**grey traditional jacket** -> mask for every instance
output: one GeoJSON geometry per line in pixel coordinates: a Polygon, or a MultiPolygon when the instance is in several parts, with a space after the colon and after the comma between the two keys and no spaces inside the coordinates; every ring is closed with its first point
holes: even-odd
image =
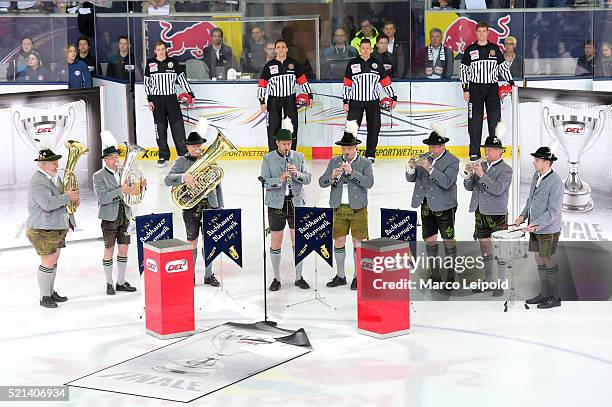
{"type": "MultiPolygon", "coordinates": [[[[165,185],[170,186],[177,186],[183,183],[182,176],[197,160],[187,154],[177,158],[173,166],[164,179],[165,185]]],[[[216,209],[224,207],[224,202],[221,184],[218,184],[216,188],[208,194],[206,198],[211,207],[216,209]]]]}
{"type": "Polygon", "coordinates": [[[424,198],[427,198],[427,202],[430,209],[436,211],[441,211],[457,207],[457,189],[456,184],[459,167],[459,159],[453,155],[450,151],[446,150],[434,164],[431,174],[421,167],[417,165],[415,173],[411,174],[406,173],[406,177],[407,181],[416,183],[413,193],[411,206],[415,208],[419,207],[423,202],[424,198]]]}
{"type": "MultiPolygon", "coordinates": [[[[264,186],[266,191],[264,203],[271,208],[279,209],[283,208],[286,193],[287,181],[281,182],[280,177],[286,169],[287,164],[284,157],[279,154],[278,150],[274,150],[265,155],[262,162],[261,172],[261,176],[264,180],[264,186]]],[[[298,174],[291,177],[292,202],[295,207],[305,206],[305,195],[303,185],[308,185],[311,181],[311,174],[308,169],[302,153],[295,151],[290,151],[289,161],[298,168],[298,174]]]]}
{"type": "Polygon", "coordinates": [[[478,209],[480,213],[487,215],[507,215],[507,211],[510,185],[512,181],[513,170],[507,163],[502,160],[487,169],[487,164],[483,163],[484,174],[479,178],[474,172],[471,177],[464,179],[464,185],[465,189],[472,192],[469,211],[474,212],[478,209]]]}
{"type": "Polygon", "coordinates": [[[556,172],[552,171],[540,181],[538,188],[536,186],[539,175],[536,171],[534,175],[531,184],[529,196],[526,205],[521,213],[524,218],[528,220],[528,223],[537,225],[535,233],[540,234],[546,234],[560,232],[562,224],[562,216],[561,212],[563,199],[564,187],[564,183],[560,177],[556,172]]]}
{"type": "Polygon", "coordinates": [[[28,185],[28,211],[29,215],[26,224],[28,228],[48,230],[61,230],[69,228],[69,222],[75,226],[74,218],[67,213],[66,206],[70,201],[68,195],[64,193],[44,174],[37,170],[33,175],[28,185]]]}
{"type": "Polygon", "coordinates": [[[329,203],[331,208],[339,208],[342,199],[343,185],[347,184],[348,188],[349,204],[352,209],[359,209],[368,205],[368,197],[367,190],[373,187],[374,181],[372,166],[370,160],[362,156],[357,156],[356,160],[351,164],[352,170],[352,174],[346,174],[342,176],[336,186],[332,186],[331,176],[334,169],[340,167],[343,161],[342,155],[331,159],[324,173],[319,179],[319,184],[322,188],[331,187],[329,203]]]}
{"type": "MultiPolygon", "coordinates": [[[[111,222],[117,220],[120,204],[123,200],[123,195],[119,183],[112,172],[104,166],[93,175],[93,184],[94,192],[97,198],[99,207],[98,216],[99,219],[111,222]]],[[[125,205],[124,206],[126,218],[131,219],[131,210],[129,206],[125,205]]],[[[121,170],[119,170],[119,175],[121,175],[121,170]]]]}

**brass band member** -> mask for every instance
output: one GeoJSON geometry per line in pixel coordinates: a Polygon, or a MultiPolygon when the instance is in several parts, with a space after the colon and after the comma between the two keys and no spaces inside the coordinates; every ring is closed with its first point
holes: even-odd
{"type": "MultiPolygon", "coordinates": [[[[183,219],[185,224],[187,239],[193,246],[194,272],[194,286],[196,282],[195,266],[197,260],[198,246],[198,239],[202,225],[203,211],[206,209],[212,209],[223,208],[224,204],[221,183],[215,189],[208,194],[206,198],[201,201],[191,209],[186,209],[182,211],[183,219]]],[[[203,144],[207,141],[197,132],[191,132],[186,140],[187,154],[178,157],[170,171],[165,178],[165,185],[170,186],[175,186],[185,183],[193,189],[196,185],[196,181],[193,175],[186,173],[189,168],[203,155],[203,144]]],[[[212,272],[212,264],[208,264],[205,268],[205,273],[204,284],[218,287],[220,284],[212,272]]],[[[204,135],[208,125],[201,125],[201,130],[204,135]]],[[[202,246],[202,257],[206,256],[202,246]]]]}
{"type": "MultiPolygon", "coordinates": [[[[285,227],[288,223],[294,254],[295,252],[295,231],[294,208],[305,205],[305,197],[303,185],[311,183],[311,175],[307,167],[302,153],[290,150],[294,139],[292,126],[290,117],[283,120],[282,127],[275,136],[277,149],[265,155],[262,163],[261,176],[264,180],[265,194],[265,203],[268,207],[268,222],[271,232],[270,257],[273,269],[274,279],[269,287],[270,291],[278,291],[281,286],[280,268],[282,239],[285,227]]],[[[302,261],[295,266],[295,285],[303,289],[311,288],[302,276],[302,261]]]]}
{"type": "Polygon", "coordinates": [[[532,179],[529,196],[523,210],[514,223],[518,225],[527,220],[528,225],[524,230],[530,232],[529,250],[535,253],[535,260],[537,265],[541,288],[540,292],[537,296],[527,300],[526,304],[537,304],[537,308],[546,309],[561,306],[559,283],[559,269],[554,255],[559,238],[562,224],[562,216],[561,212],[564,188],[564,183],[558,174],[552,170],[552,165],[557,159],[549,147],[540,147],[536,152],[531,154],[534,158],[533,164],[536,171],[532,179]]]}
{"type": "MultiPolygon", "coordinates": [[[[123,201],[123,195],[135,195],[139,192],[127,183],[127,179],[122,185],[121,176],[124,169],[119,169],[119,153],[117,149],[117,143],[113,135],[107,131],[102,131],[102,136],[103,149],[101,157],[104,166],[93,175],[93,182],[94,192],[98,201],[98,217],[101,221],[101,226],[104,243],[103,265],[106,281],[106,295],[115,295],[115,291],[133,292],[137,290],[125,280],[127,266],[130,237],[128,233],[128,227],[132,216],[130,207],[123,201]],[[117,253],[117,265],[118,273],[115,287],[114,287],[112,274],[113,266],[113,255],[115,251],[115,242],[118,246],[117,253]]],[[[141,188],[146,187],[146,180],[142,181],[141,188]]]]}
{"type": "MultiPolygon", "coordinates": [[[[485,281],[489,282],[493,281],[492,274],[493,261],[491,237],[492,232],[507,229],[508,218],[507,211],[509,195],[509,190],[512,180],[513,169],[502,159],[502,138],[505,131],[505,125],[501,121],[497,126],[495,136],[489,136],[483,146],[485,150],[485,159],[483,163],[476,161],[467,164],[468,177],[463,180],[465,189],[472,192],[469,211],[475,213],[475,228],[473,238],[479,240],[484,263],[485,281]]],[[[498,276],[501,281],[505,281],[506,263],[501,259],[497,259],[498,276]]],[[[493,297],[503,296],[504,290],[497,288],[493,290],[493,297]]],[[[473,292],[481,292],[481,289],[474,289],[473,292]]]]}
{"type": "Polygon", "coordinates": [[[57,264],[61,249],[65,247],[65,239],[69,228],[73,228],[75,224],[73,216],[68,214],[66,204],[79,202],[79,192],[73,190],[63,191],[62,181],[58,177],[58,161],[62,156],[53,152],[48,144],[39,141],[39,155],[34,161],[38,162],[38,168],[34,173],[28,185],[28,217],[26,225],[26,235],[41,258],[41,263],[37,272],[40,295],[40,305],[47,308],[58,308],[57,303],[68,301],[67,297],[59,295],[55,290],[54,286],[57,270],[57,264]]]}
{"type": "Polygon", "coordinates": [[[356,245],[363,240],[368,240],[368,214],[367,210],[368,196],[367,191],[374,185],[374,180],[371,161],[364,157],[357,154],[357,146],[362,142],[356,138],[359,126],[356,121],[347,121],[345,131],[342,138],[334,144],[342,146],[342,156],[331,159],[324,173],[319,179],[319,185],[323,188],[331,187],[329,203],[333,211],[333,224],[334,256],[336,260],[337,274],[326,286],[335,287],[347,284],[345,273],[345,251],[346,237],[350,232],[353,242],[353,256],[355,272],[351,285],[351,290],[357,290],[357,264],[356,245]]]}
{"type": "MultiPolygon", "coordinates": [[[[453,258],[453,265],[457,252],[455,238],[455,214],[457,207],[457,191],[456,182],[459,169],[459,159],[446,149],[445,145],[449,140],[445,135],[446,131],[440,123],[433,123],[431,135],[422,142],[429,146],[429,154],[419,159],[414,166],[407,168],[406,177],[407,181],[415,183],[411,204],[413,208],[421,207],[422,236],[426,244],[426,253],[429,258],[438,259],[438,246],[437,241],[439,232],[443,240],[445,249],[445,257],[453,258]]],[[[431,280],[438,283],[442,281],[439,261],[428,261],[432,268],[431,280]]],[[[454,267],[449,267],[447,271],[446,282],[450,283],[455,282],[454,267]]]]}

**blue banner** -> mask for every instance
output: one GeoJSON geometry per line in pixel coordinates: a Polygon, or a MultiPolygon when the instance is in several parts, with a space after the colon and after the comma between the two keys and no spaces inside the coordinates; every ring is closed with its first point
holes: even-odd
{"type": "Polygon", "coordinates": [[[220,253],[224,253],[230,257],[235,263],[242,267],[242,244],[241,221],[241,209],[211,209],[203,211],[202,235],[203,235],[205,258],[205,265],[208,266],[220,253]]]}
{"type": "Polygon", "coordinates": [[[416,247],[417,215],[416,211],[393,209],[389,209],[381,208],[381,237],[403,241],[414,242],[410,244],[411,253],[416,253],[416,247]]]}
{"type": "Polygon", "coordinates": [[[295,207],[295,264],[299,263],[313,251],[320,255],[329,265],[333,267],[332,263],[333,237],[332,239],[333,210],[329,208],[303,207],[295,207]]]}
{"type": "Polygon", "coordinates": [[[154,214],[139,216],[135,217],[136,223],[136,228],[139,269],[140,274],[144,272],[143,243],[169,239],[173,239],[173,228],[172,213],[163,213],[161,214],[154,214]]]}

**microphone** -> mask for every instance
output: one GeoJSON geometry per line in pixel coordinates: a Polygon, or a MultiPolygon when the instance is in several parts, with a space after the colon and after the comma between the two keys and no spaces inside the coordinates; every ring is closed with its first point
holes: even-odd
{"type": "Polygon", "coordinates": [[[265,183],[265,179],[261,176],[260,175],[257,179],[259,180],[262,185],[262,187],[265,183]]]}

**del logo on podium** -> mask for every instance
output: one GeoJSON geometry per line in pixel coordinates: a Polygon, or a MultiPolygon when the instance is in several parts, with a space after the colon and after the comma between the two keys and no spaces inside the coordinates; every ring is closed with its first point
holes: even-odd
{"type": "Polygon", "coordinates": [[[361,242],[357,250],[358,278],[358,332],[381,339],[409,333],[410,327],[410,307],[409,282],[410,269],[409,262],[400,260],[410,258],[409,242],[386,238],[380,238],[361,242]]]}

